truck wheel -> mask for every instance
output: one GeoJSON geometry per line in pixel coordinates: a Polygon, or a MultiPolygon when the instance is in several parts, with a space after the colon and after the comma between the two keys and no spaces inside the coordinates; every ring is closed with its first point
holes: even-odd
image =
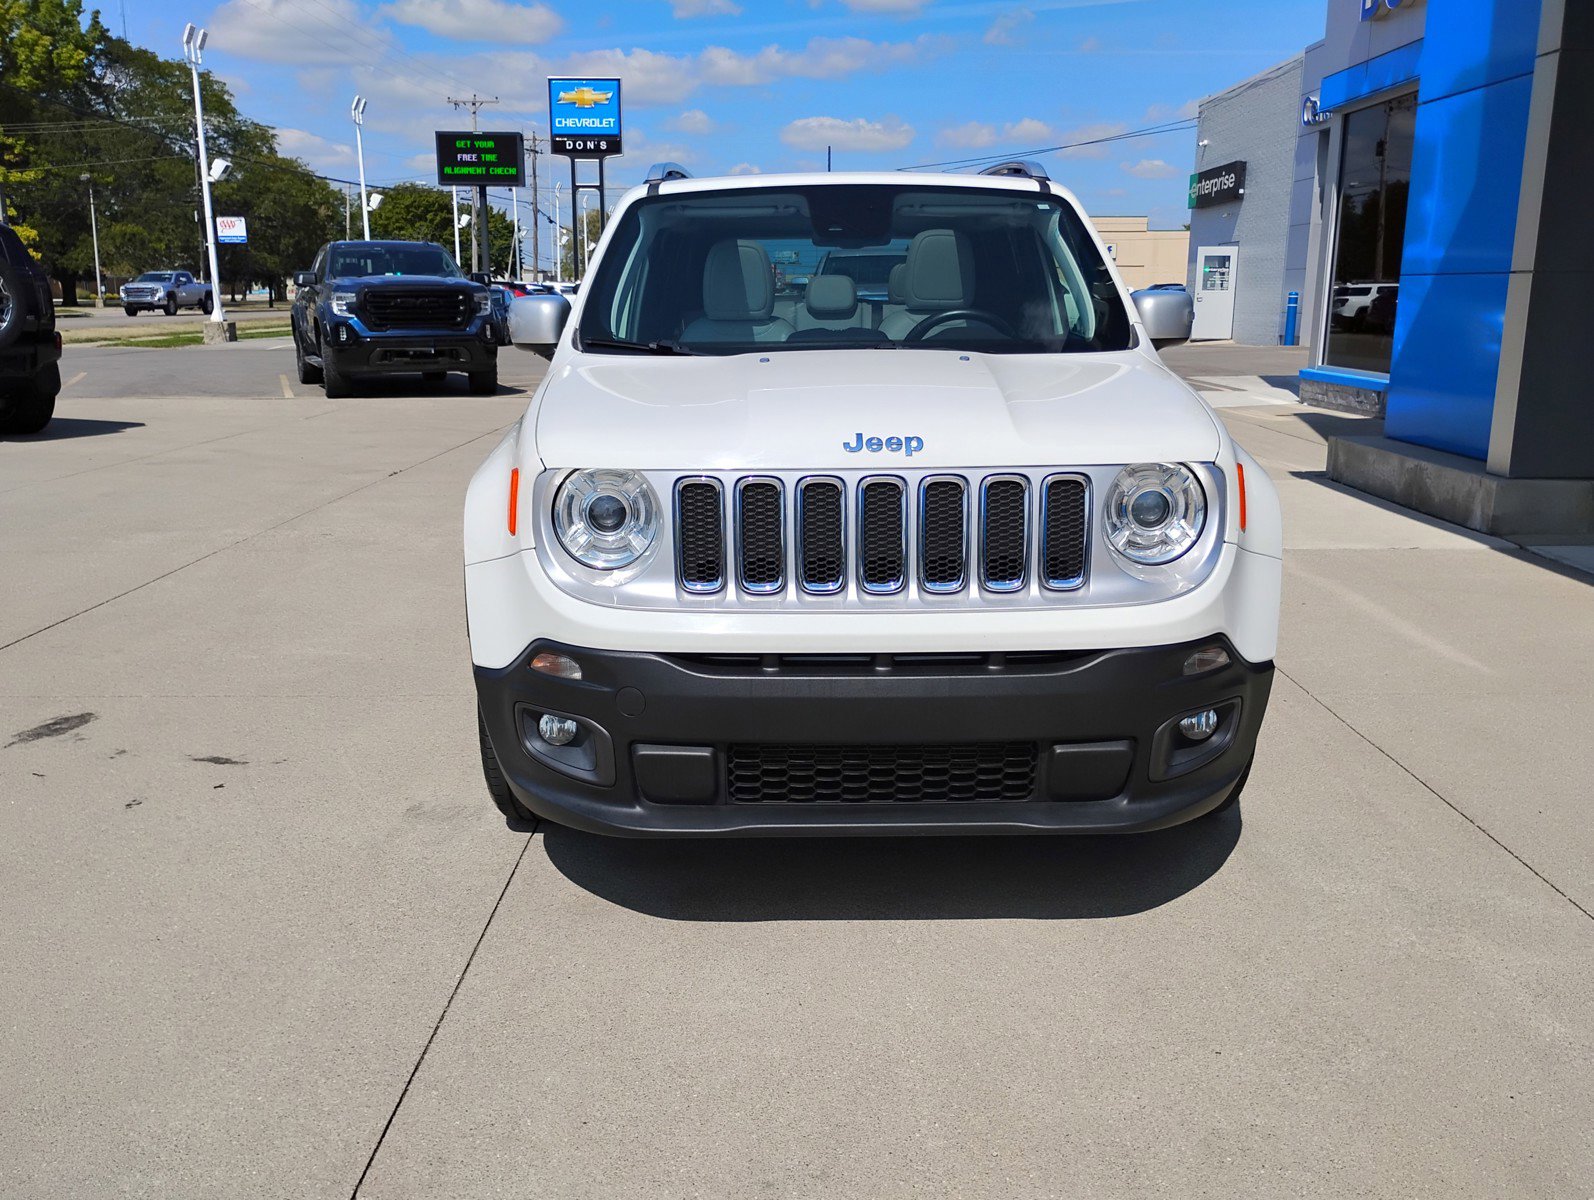
{"type": "Polygon", "coordinates": [[[488,370],[482,371],[470,372],[468,376],[470,393],[474,395],[495,395],[498,389],[498,375],[496,366],[488,370]]]}
{"type": "Polygon", "coordinates": [[[483,773],[488,791],[495,805],[510,823],[516,826],[535,819],[532,814],[525,811],[515,798],[506,781],[492,745],[484,719],[478,708],[478,726],[483,773]]]}
{"type": "Polygon", "coordinates": [[[19,268],[5,256],[4,246],[0,244],[0,348],[8,346],[20,336],[27,315],[25,298],[28,293],[28,281],[19,268]]]}
{"type": "Polygon", "coordinates": [[[124,311],[127,317],[135,317],[140,310],[132,305],[124,305],[124,311]]]}
{"type": "Polygon", "coordinates": [[[178,312],[178,307],[176,297],[172,294],[168,294],[163,311],[168,316],[173,316],[178,312]]]}
{"type": "Polygon", "coordinates": [[[330,399],[347,397],[351,391],[351,381],[347,374],[340,369],[334,357],[330,355],[324,342],[317,340],[322,364],[322,383],[325,396],[330,399]]]}
{"type": "Polygon", "coordinates": [[[322,369],[309,363],[304,351],[300,334],[295,329],[293,337],[296,357],[297,378],[300,383],[312,385],[322,383],[322,369]]]}
{"type": "Polygon", "coordinates": [[[31,379],[19,385],[14,396],[14,407],[0,428],[0,432],[25,436],[40,433],[52,419],[61,382],[58,364],[52,363],[31,379]]]}
{"type": "Polygon", "coordinates": [[[214,310],[214,299],[213,294],[208,293],[203,296],[200,307],[202,312],[206,315],[211,314],[214,310]]]}

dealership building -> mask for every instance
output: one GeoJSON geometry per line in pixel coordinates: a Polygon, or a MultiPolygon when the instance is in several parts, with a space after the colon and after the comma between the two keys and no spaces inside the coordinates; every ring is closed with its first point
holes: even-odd
{"type": "Polygon", "coordinates": [[[1594,180],[1594,2],[1578,0],[1329,0],[1324,37],[1293,60],[1202,101],[1198,125],[1187,278],[1197,300],[1196,338],[1276,345],[1295,339],[1309,348],[1300,383],[1303,402],[1384,416],[1384,437],[1334,439],[1329,474],[1342,482],[1473,528],[1498,534],[1594,535],[1594,394],[1582,356],[1578,300],[1594,286],[1594,239],[1585,216],[1594,180]]]}

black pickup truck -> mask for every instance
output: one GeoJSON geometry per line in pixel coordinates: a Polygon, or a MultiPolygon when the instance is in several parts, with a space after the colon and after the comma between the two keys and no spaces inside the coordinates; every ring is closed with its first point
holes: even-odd
{"type": "Polygon", "coordinates": [[[0,434],[27,435],[40,433],[52,419],[60,384],[61,339],[56,329],[54,304],[47,278],[11,227],[0,225],[0,434]]]}
{"type": "Polygon", "coordinates": [[[472,394],[493,394],[497,389],[498,324],[493,320],[491,295],[485,283],[464,275],[448,253],[435,243],[402,241],[338,241],[322,246],[311,269],[295,273],[296,294],[291,313],[299,382],[322,384],[328,397],[344,396],[361,377],[418,371],[428,381],[441,382],[450,371],[466,373],[472,394]]]}

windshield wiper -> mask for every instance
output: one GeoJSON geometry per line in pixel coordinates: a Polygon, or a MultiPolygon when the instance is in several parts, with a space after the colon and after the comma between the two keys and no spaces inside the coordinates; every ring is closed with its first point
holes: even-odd
{"type": "Polygon", "coordinates": [[[670,356],[702,356],[703,352],[686,348],[672,341],[660,340],[647,343],[636,342],[619,339],[589,338],[581,338],[582,348],[611,349],[670,356]]]}

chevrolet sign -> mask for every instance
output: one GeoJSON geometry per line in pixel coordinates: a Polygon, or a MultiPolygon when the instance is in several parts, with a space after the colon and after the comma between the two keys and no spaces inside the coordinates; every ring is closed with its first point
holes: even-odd
{"type": "Polygon", "coordinates": [[[602,79],[549,78],[550,139],[552,152],[576,158],[600,158],[622,154],[621,81],[613,78],[602,79]]]}

